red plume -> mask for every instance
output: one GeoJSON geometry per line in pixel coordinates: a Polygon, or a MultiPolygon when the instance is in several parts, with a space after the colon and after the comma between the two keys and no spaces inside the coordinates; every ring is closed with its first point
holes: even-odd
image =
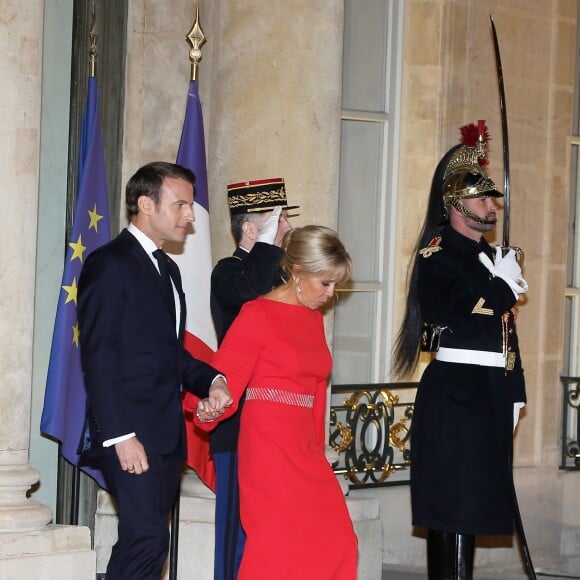
{"type": "MultiPolygon", "coordinates": [[[[460,128],[461,138],[460,142],[469,147],[474,147],[481,137],[485,147],[490,140],[491,140],[488,129],[484,120],[478,120],[477,126],[473,123],[465,125],[460,128]]],[[[481,167],[485,167],[490,163],[486,156],[478,158],[478,162],[481,167]]]]}

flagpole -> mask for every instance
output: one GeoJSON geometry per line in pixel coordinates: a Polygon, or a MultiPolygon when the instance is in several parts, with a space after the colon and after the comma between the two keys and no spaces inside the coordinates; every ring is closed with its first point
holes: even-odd
{"type": "MultiPolygon", "coordinates": [[[[199,20],[199,4],[196,4],[196,11],[195,20],[190,31],[186,36],[186,40],[191,46],[189,53],[189,58],[191,65],[191,81],[197,81],[198,65],[202,58],[201,48],[206,41],[206,38],[201,28],[199,20]]],[[[169,563],[169,580],[177,580],[178,560],[179,524],[180,502],[180,487],[179,487],[173,504],[171,518],[171,523],[169,563]]]]}
{"type": "Polygon", "coordinates": [[[98,54],[97,45],[98,34],[96,30],[96,13],[95,4],[93,1],[92,23],[91,28],[89,34],[90,43],[89,50],[89,77],[96,77],[96,62],[98,54]]]}
{"type": "Polygon", "coordinates": [[[201,28],[199,21],[199,3],[196,6],[196,16],[192,27],[186,37],[187,41],[191,44],[191,48],[189,52],[189,57],[191,64],[191,80],[193,81],[197,80],[198,65],[202,58],[201,48],[206,41],[206,38],[201,28]]]}
{"type": "MultiPolygon", "coordinates": [[[[71,488],[69,515],[69,525],[78,525],[79,519],[80,491],[81,471],[78,465],[74,464],[72,469],[71,488]]],[[[89,33],[90,44],[89,45],[89,78],[96,77],[96,60],[98,55],[97,44],[98,34],[96,30],[96,11],[94,2],[93,1],[92,21],[89,33]]]]}

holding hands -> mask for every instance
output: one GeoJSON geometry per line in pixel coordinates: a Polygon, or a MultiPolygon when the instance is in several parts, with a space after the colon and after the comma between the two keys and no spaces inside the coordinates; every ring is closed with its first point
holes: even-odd
{"type": "Polygon", "coordinates": [[[227,407],[231,406],[233,400],[226,383],[222,377],[217,377],[210,387],[208,397],[199,401],[196,413],[200,422],[210,422],[221,416],[227,407]]]}

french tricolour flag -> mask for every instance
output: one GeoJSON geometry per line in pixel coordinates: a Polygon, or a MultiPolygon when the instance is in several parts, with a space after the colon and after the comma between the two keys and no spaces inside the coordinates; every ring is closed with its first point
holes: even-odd
{"type": "MultiPolygon", "coordinates": [[[[206,158],[203,119],[198,87],[198,81],[190,81],[184,123],[176,162],[192,170],[196,177],[194,205],[195,221],[193,235],[188,235],[182,252],[171,255],[179,266],[186,298],[187,310],[185,346],[193,356],[207,362],[218,345],[210,311],[210,281],[212,266],[206,158]]],[[[195,427],[191,421],[187,421],[188,457],[187,462],[197,473],[202,481],[211,489],[215,489],[215,471],[209,451],[208,435],[195,427]]],[[[190,412],[185,404],[186,418],[190,412]]]]}

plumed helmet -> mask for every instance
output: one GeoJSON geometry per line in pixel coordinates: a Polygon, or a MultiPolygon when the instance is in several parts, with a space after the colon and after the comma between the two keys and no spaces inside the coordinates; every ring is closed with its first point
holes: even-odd
{"type": "Polygon", "coordinates": [[[442,190],[443,199],[444,203],[456,206],[459,200],[486,196],[497,197],[503,197],[502,193],[498,191],[495,184],[483,169],[488,164],[487,153],[487,144],[489,140],[489,134],[485,122],[480,120],[477,125],[471,124],[461,127],[462,143],[450,156],[444,171],[442,190]]]}

